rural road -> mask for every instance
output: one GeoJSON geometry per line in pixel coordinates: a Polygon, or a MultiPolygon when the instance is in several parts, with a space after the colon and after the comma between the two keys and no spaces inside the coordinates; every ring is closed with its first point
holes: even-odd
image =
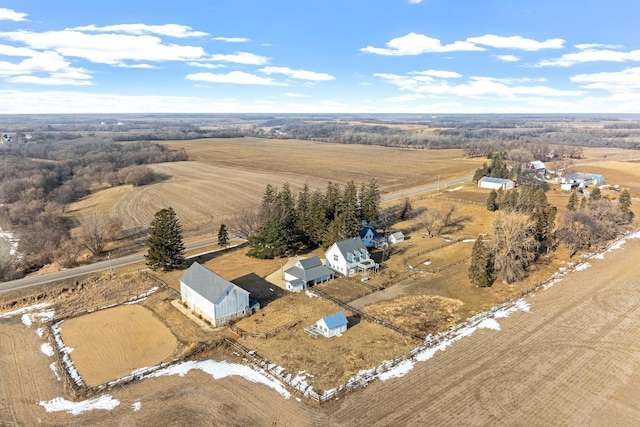
{"type": "MultiPolygon", "coordinates": [[[[29,277],[12,281],[0,283],[0,293],[6,291],[38,285],[54,281],[110,269],[144,261],[144,254],[140,253],[117,258],[101,261],[91,264],[47,274],[39,276],[29,277]]],[[[466,176],[415,188],[381,197],[381,202],[385,203],[424,193],[454,186],[471,180],[473,176],[466,176]]],[[[184,244],[187,250],[196,249],[212,245],[217,243],[217,238],[210,238],[184,244]]]]}

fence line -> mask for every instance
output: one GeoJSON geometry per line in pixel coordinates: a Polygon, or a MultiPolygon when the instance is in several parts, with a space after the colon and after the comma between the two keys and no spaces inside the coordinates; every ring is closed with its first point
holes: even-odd
{"type": "Polygon", "coordinates": [[[302,322],[298,319],[297,321],[293,321],[286,324],[278,327],[270,331],[264,333],[256,332],[250,332],[246,331],[241,328],[234,322],[229,322],[228,326],[231,331],[240,336],[248,336],[262,338],[269,338],[276,335],[276,334],[285,329],[290,329],[302,322]]]}

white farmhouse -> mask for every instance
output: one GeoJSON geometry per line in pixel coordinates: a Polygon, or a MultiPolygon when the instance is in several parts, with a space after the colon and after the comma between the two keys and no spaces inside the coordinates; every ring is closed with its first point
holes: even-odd
{"type": "Polygon", "coordinates": [[[297,261],[295,265],[284,272],[284,277],[286,281],[286,287],[288,291],[298,292],[309,286],[311,286],[333,279],[334,271],[324,266],[318,256],[313,257],[297,261]]]}
{"type": "Polygon", "coordinates": [[[225,324],[231,319],[251,314],[254,309],[258,310],[259,306],[250,307],[249,292],[226,280],[194,261],[191,266],[180,278],[181,301],[197,314],[215,326],[225,324]]]}
{"type": "Polygon", "coordinates": [[[497,190],[501,189],[505,190],[509,190],[515,188],[515,184],[513,180],[499,178],[489,177],[482,177],[478,182],[478,188],[485,188],[497,190]]]}
{"type": "Polygon", "coordinates": [[[372,270],[377,271],[379,266],[370,257],[370,255],[361,238],[357,238],[349,239],[334,243],[326,250],[326,266],[331,269],[346,276],[362,271],[372,270]]]}

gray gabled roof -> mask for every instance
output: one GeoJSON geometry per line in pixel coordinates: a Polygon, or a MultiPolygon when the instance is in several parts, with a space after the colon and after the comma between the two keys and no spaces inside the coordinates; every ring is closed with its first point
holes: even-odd
{"type": "Polygon", "coordinates": [[[349,253],[353,253],[357,251],[359,252],[366,251],[366,248],[360,236],[355,238],[349,239],[334,243],[345,258],[347,258],[349,253]]]}
{"type": "Polygon", "coordinates": [[[204,267],[195,261],[188,270],[181,276],[180,281],[193,290],[212,303],[217,304],[232,290],[237,289],[245,293],[249,294],[247,291],[230,282],[204,267]]]}
{"type": "Polygon", "coordinates": [[[321,260],[316,256],[309,258],[297,262],[305,268],[294,266],[284,272],[302,280],[305,284],[317,279],[332,275],[333,271],[322,264],[321,260]]]}
{"type": "Polygon", "coordinates": [[[489,177],[485,176],[480,179],[480,181],[486,182],[503,184],[504,183],[513,182],[513,181],[509,179],[497,178],[493,177],[489,177]]]}

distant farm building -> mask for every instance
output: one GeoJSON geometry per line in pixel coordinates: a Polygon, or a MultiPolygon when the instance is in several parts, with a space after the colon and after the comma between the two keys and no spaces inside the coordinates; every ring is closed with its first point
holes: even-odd
{"type": "Polygon", "coordinates": [[[298,260],[295,265],[284,272],[284,277],[286,281],[286,289],[297,293],[305,288],[333,279],[334,274],[333,270],[323,265],[319,257],[315,256],[302,260],[298,260]]]}
{"type": "Polygon", "coordinates": [[[507,190],[514,189],[515,185],[514,181],[508,179],[489,177],[482,177],[478,182],[478,188],[484,188],[497,190],[501,189],[503,190],[507,190]]]}
{"type": "Polygon", "coordinates": [[[328,338],[340,335],[347,330],[348,321],[343,312],[339,312],[325,317],[316,322],[314,325],[305,328],[305,332],[316,338],[319,336],[324,336],[328,338]]]}
{"type": "Polygon", "coordinates": [[[384,237],[377,232],[374,226],[363,221],[362,228],[360,232],[360,237],[367,248],[376,248],[381,247],[386,245],[384,237]]]}
{"type": "Polygon", "coordinates": [[[577,173],[573,173],[560,178],[561,189],[566,191],[570,191],[574,188],[584,188],[590,185],[602,185],[605,181],[605,177],[599,174],[577,173]]]}
{"type": "Polygon", "coordinates": [[[258,302],[250,304],[249,292],[226,280],[194,261],[191,266],[180,278],[181,301],[191,310],[215,326],[219,326],[235,318],[248,315],[260,308],[258,302]]]}
{"type": "Polygon", "coordinates": [[[333,244],[326,250],[326,266],[331,269],[346,276],[360,272],[371,270],[377,271],[379,267],[377,263],[370,258],[370,255],[363,241],[359,236],[355,238],[344,240],[333,244]]]}
{"type": "Polygon", "coordinates": [[[536,173],[540,174],[545,175],[547,171],[545,164],[541,161],[533,161],[524,165],[523,169],[528,170],[534,171],[536,173]]]}
{"type": "Polygon", "coordinates": [[[405,239],[405,237],[403,233],[401,232],[395,232],[390,235],[389,235],[388,239],[389,243],[396,244],[404,241],[405,239]]]}

